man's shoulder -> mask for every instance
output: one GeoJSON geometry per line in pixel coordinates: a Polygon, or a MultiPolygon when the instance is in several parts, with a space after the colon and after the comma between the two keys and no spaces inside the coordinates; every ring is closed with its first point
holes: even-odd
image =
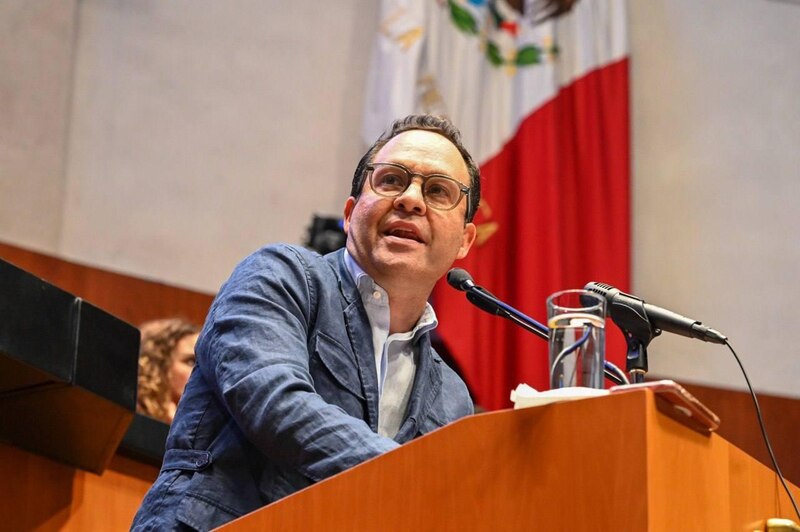
{"type": "Polygon", "coordinates": [[[299,259],[307,262],[320,259],[321,257],[318,253],[310,249],[298,245],[280,242],[276,243],[271,243],[263,246],[254,252],[248,257],[287,257],[291,259],[299,259]]]}
{"type": "Polygon", "coordinates": [[[282,243],[277,243],[264,246],[253,253],[242,261],[236,269],[248,271],[259,278],[269,278],[278,282],[283,281],[288,283],[292,279],[313,285],[322,286],[338,286],[342,278],[343,250],[334,251],[323,256],[313,250],[298,245],[282,243]]]}
{"type": "Polygon", "coordinates": [[[337,262],[337,254],[340,252],[334,252],[324,256],[311,249],[298,245],[286,243],[271,243],[260,248],[249,255],[240,263],[240,267],[254,266],[261,267],[270,264],[276,265],[283,264],[290,266],[294,265],[306,269],[324,267],[328,268],[337,262]]]}

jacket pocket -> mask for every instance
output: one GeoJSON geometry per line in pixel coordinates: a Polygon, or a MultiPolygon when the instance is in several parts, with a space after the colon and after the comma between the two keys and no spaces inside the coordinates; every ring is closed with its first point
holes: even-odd
{"type": "Polygon", "coordinates": [[[353,359],[353,354],[347,350],[337,341],[320,331],[316,336],[314,347],[314,355],[311,362],[311,371],[316,390],[323,396],[333,393],[330,385],[335,385],[362,400],[364,399],[358,374],[358,370],[353,359]],[[317,359],[320,364],[316,363],[317,359]]]}

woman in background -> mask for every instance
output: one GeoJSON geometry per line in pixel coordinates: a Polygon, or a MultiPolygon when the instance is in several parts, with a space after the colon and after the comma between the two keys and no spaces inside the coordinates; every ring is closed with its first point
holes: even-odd
{"type": "Polygon", "coordinates": [[[142,334],[139,360],[137,412],[171,424],[178,403],[195,362],[194,346],[199,335],[199,327],[180,319],[162,319],[144,323],[140,328],[142,334]]]}

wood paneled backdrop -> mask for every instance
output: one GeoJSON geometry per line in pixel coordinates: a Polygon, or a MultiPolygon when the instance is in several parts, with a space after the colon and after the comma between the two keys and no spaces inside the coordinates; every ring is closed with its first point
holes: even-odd
{"type": "MultiPolygon", "coordinates": [[[[179,316],[201,325],[214,296],[77,264],[5,244],[0,243],[0,257],[34,274],[67,291],[85,299],[112,314],[135,325],[151,319],[179,316]]],[[[718,433],[768,466],[772,467],[758,425],[754,406],[748,393],[685,383],[680,383],[722,419],[718,433]]],[[[800,424],[800,400],[768,395],[758,395],[769,436],[784,476],[796,485],[800,485],[800,454],[795,452],[800,424]]]]}

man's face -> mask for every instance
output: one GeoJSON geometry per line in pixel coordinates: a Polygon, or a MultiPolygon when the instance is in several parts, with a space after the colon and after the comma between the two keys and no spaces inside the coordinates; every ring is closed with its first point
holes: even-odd
{"type": "MultiPolygon", "coordinates": [[[[399,196],[391,198],[377,195],[365,179],[359,199],[351,197],[346,201],[344,227],[347,234],[347,250],[373,279],[384,287],[401,278],[413,280],[426,290],[450,268],[454,260],[465,257],[475,238],[476,232],[474,224],[464,224],[468,198],[463,198],[455,209],[447,211],[437,210],[426,205],[422,195],[420,178],[416,176],[408,189],[399,196]]],[[[468,186],[470,182],[467,166],[457,148],[446,138],[434,132],[422,130],[412,130],[400,134],[390,140],[375,156],[373,163],[389,162],[401,164],[413,172],[421,174],[437,173],[447,175],[468,186]]]]}

